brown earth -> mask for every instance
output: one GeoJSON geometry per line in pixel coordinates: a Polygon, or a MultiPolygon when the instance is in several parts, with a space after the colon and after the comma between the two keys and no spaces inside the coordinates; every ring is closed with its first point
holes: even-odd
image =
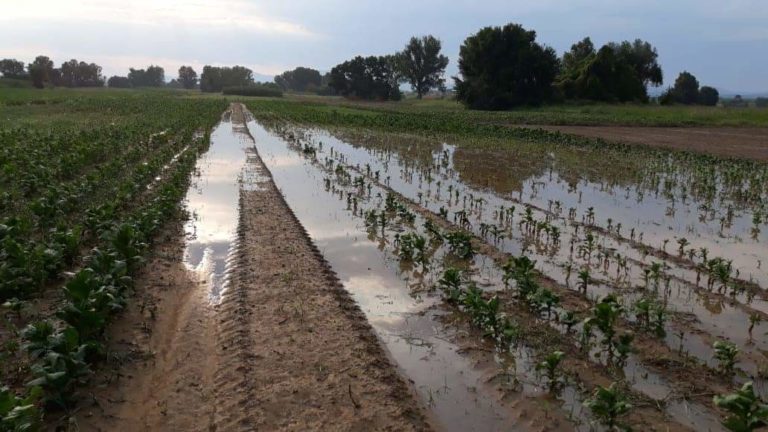
{"type": "MultiPolygon", "coordinates": [[[[79,430],[132,431],[138,430],[179,431],[279,430],[370,430],[407,431],[431,429],[414,394],[395,369],[361,311],[348,295],[270,179],[255,188],[241,189],[237,247],[230,285],[219,304],[211,303],[205,283],[197,279],[182,263],[184,244],[181,224],[168,229],[137,281],[136,294],[126,311],[110,330],[112,359],[99,373],[90,389],[92,403],[84,403],[78,416],[79,430]]],[[[233,106],[233,123],[244,124],[240,105],[233,106]]],[[[270,175],[258,157],[249,157],[261,175],[270,175]]]]}
{"type": "Polygon", "coordinates": [[[614,126],[525,126],[532,128],[547,130],[632,144],[639,144],[678,150],[684,150],[711,154],[715,156],[741,158],[768,161],[768,128],[712,128],[690,127],[683,128],[671,127],[636,127],[614,126]]]}

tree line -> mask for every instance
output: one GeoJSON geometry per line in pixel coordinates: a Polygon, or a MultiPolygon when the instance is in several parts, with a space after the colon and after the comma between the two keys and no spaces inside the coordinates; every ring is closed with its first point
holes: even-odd
{"type": "MultiPolygon", "coordinates": [[[[465,39],[460,49],[458,64],[459,76],[453,77],[456,99],[473,109],[506,109],[518,106],[560,102],[574,100],[616,103],[632,102],[649,103],[648,87],[663,85],[663,73],[658,61],[658,52],[650,43],[640,40],[607,43],[598,49],[588,37],[576,43],[560,57],[553,49],[537,42],[535,31],[527,30],[517,23],[500,27],[486,27],[465,39]]],[[[412,37],[401,52],[382,56],[357,56],[333,67],[329,74],[321,75],[318,71],[303,67],[287,71],[274,79],[285,90],[322,92],[326,85],[328,92],[351,98],[375,100],[400,100],[400,84],[408,84],[419,99],[431,91],[446,91],[444,74],[449,59],[441,54],[441,41],[433,36],[412,37]]],[[[717,105],[719,98],[716,88],[705,86],[700,87],[691,73],[683,72],[672,87],[666,90],[659,99],[660,103],[717,105]]]]}
{"type": "MultiPolygon", "coordinates": [[[[537,33],[518,24],[511,23],[504,26],[489,26],[466,38],[460,48],[458,63],[459,76],[452,77],[456,99],[471,109],[504,109],[570,101],[628,102],[649,103],[648,86],[660,86],[665,83],[656,48],[648,42],[640,40],[606,43],[598,49],[589,37],[575,43],[560,57],[552,48],[536,41],[537,33]]],[[[221,92],[227,88],[264,88],[263,95],[279,91],[312,92],[322,95],[339,95],[350,98],[374,100],[398,100],[402,98],[401,85],[408,84],[418,99],[433,91],[446,92],[445,70],[450,60],[441,53],[441,41],[430,34],[422,37],[412,37],[401,51],[383,56],[357,56],[334,66],[326,75],[307,67],[299,67],[276,76],[273,83],[256,83],[251,70],[243,66],[224,67],[205,65],[199,77],[191,66],[182,66],[178,71],[178,77],[166,85],[163,67],[152,65],[144,69],[130,69],[127,76],[113,76],[105,81],[99,65],[71,60],[56,68],[47,56],[39,56],[29,65],[14,59],[0,60],[0,75],[12,78],[29,78],[37,88],[47,84],[72,87],[97,86],[122,87],[150,87],[169,86],[189,89],[198,88],[204,92],[221,92]]],[[[658,99],[660,104],[690,104],[717,105],[720,95],[714,87],[702,86],[691,73],[684,71],[658,99]]]]}
{"type": "MultiPolygon", "coordinates": [[[[460,49],[459,70],[461,77],[454,77],[457,99],[473,109],[503,109],[524,105],[538,105],[548,102],[560,102],[568,100],[581,100],[607,102],[636,102],[645,103],[649,101],[648,87],[663,85],[663,73],[658,61],[658,52],[650,43],[640,40],[608,43],[597,49],[588,37],[576,43],[560,58],[552,48],[536,42],[536,32],[514,23],[501,27],[486,27],[466,39],[460,49]]],[[[720,99],[716,89],[705,86],[700,88],[697,80],[689,72],[682,72],[673,86],[663,93],[660,102],[667,104],[674,103],[715,105],[720,99]]]]}
{"type": "Polygon", "coordinates": [[[100,87],[104,85],[104,78],[101,73],[102,69],[99,65],[73,59],[63,63],[59,68],[54,67],[53,61],[48,56],[40,55],[31,63],[27,65],[17,59],[0,59],[0,73],[4,78],[29,79],[35,87],[42,88],[47,84],[65,87],[100,87]]]}

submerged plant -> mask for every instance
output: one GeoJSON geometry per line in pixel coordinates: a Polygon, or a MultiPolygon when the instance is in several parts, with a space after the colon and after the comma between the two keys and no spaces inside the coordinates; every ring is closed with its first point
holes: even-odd
{"type": "Polygon", "coordinates": [[[473,257],[475,253],[471,242],[472,236],[468,233],[464,231],[456,231],[445,234],[444,236],[450,247],[451,252],[461,259],[468,259],[473,257]]]}
{"type": "Polygon", "coordinates": [[[593,415],[603,423],[609,430],[613,430],[617,428],[623,428],[618,419],[630,411],[632,405],[628,403],[626,397],[615,381],[607,388],[601,386],[597,386],[592,396],[584,402],[584,405],[592,411],[593,415]]]}
{"type": "Polygon", "coordinates": [[[584,294],[586,294],[588,286],[591,281],[590,273],[588,269],[584,269],[584,270],[579,271],[578,276],[579,281],[578,286],[579,290],[583,291],[584,294]]]}
{"type": "MultiPolygon", "coordinates": [[[[609,359],[613,357],[615,348],[619,348],[614,339],[616,332],[614,326],[623,311],[623,307],[618,302],[617,298],[613,295],[607,295],[593,307],[592,315],[585,320],[585,325],[593,326],[600,330],[603,335],[603,344],[608,354],[609,359]]],[[[620,344],[631,342],[631,338],[619,341],[620,344]]],[[[628,347],[620,347],[624,350],[628,350],[628,347]]]]}
{"type": "Polygon", "coordinates": [[[760,400],[754,391],[752,382],[747,382],[735,393],[727,395],[714,396],[713,401],[716,406],[727,411],[731,414],[723,421],[723,425],[730,431],[735,432],[751,432],[763,427],[768,426],[768,406],[760,400]]]}
{"type": "Polygon", "coordinates": [[[550,392],[554,392],[557,388],[559,384],[559,377],[560,373],[558,368],[566,354],[561,351],[554,351],[545,357],[545,359],[536,365],[536,371],[543,371],[548,381],[548,387],[550,392]]]}
{"type": "Polygon", "coordinates": [[[717,341],[712,345],[715,352],[715,357],[718,361],[721,372],[725,374],[732,374],[733,372],[739,350],[735,344],[723,341],[717,341]]]}

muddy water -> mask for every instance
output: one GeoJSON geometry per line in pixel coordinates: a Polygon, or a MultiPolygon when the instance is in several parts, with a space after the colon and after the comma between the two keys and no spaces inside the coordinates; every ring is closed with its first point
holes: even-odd
{"type": "MultiPolygon", "coordinates": [[[[458,205],[458,199],[441,200],[439,190],[436,194],[427,184],[434,185],[435,179],[427,182],[413,167],[413,159],[397,160],[398,155],[379,153],[368,149],[351,146],[322,132],[313,131],[309,144],[317,146],[319,159],[332,159],[358,172],[373,174],[399,192],[437,213],[437,205],[458,205]],[[435,201],[429,202],[432,196],[439,196],[435,201]]],[[[718,417],[706,407],[688,403],[683,399],[669,398],[673,391],[663,378],[645,368],[631,356],[625,368],[625,373],[634,389],[654,399],[667,401],[667,413],[681,423],[697,429],[704,427],[710,430],[721,430],[718,417]]],[[[475,217],[477,221],[482,221],[484,216],[492,215],[494,206],[500,198],[484,192],[472,190],[469,194],[464,188],[462,196],[470,195],[471,199],[480,197],[486,205],[484,214],[483,207],[470,208],[470,216],[475,217]]],[[[711,364],[711,348],[694,335],[690,334],[684,337],[683,341],[686,348],[711,364]]],[[[501,239],[493,243],[502,245],[501,250],[524,252],[531,246],[501,239]]],[[[613,288],[599,284],[592,284],[589,291],[594,298],[612,292],[613,288]]],[[[547,263],[547,258],[553,257],[550,253],[542,256],[544,260],[543,270],[548,274],[562,270],[556,265],[547,263]]],[[[451,148],[442,148],[435,152],[439,159],[441,152],[445,157],[444,165],[450,167],[451,148]]],[[[459,182],[451,183],[452,177],[447,175],[443,177],[436,177],[446,184],[453,185],[453,191],[466,186],[459,182]]],[[[680,339],[668,332],[668,342],[676,347],[680,344],[680,339]]],[[[565,284],[564,278],[555,275],[555,279],[565,284]]],[[[625,292],[625,299],[631,299],[635,297],[625,292]]],[[[471,228],[476,231],[477,223],[471,228]]],[[[467,206],[457,206],[466,210],[467,206]]],[[[509,205],[505,200],[500,202],[509,205]]]]}
{"type": "Polygon", "coordinates": [[[192,184],[186,195],[185,204],[191,216],[185,226],[186,244],[184,255],[184,264],[198,277],[200,282],[207,285],[209,296],[212,302],[218,302],[228,283],[228,269],[231,255],[235,249],[236,233],[238,222],[238,204],[240,184],[244,181],[254,185],[258,179],[248,170],[247,157],[249,149],[244,135],[235,130],[227,112],[211,134],[209,150],[198,159],[192,184]]]}
{"type": "MultiPolygon", "coordinates": [[[[366,314],[369,321],[380,336],[395,362],[412,382],[440,426],[445,430],[472,430],[539,429],[534,417],[537,407],[550,403],[542,400],[544,390],[537,385],[530,353],[523,347],[510,353],[498,354],[496,361],[487,362],[464,354],[465,349],[493,350],[488,347],[467,346],[456,344],[466,330],[440,324],[447,311],[442,309],[438,298],[428,292],[441,268],[420,271],[404,267],[392,253],[392,241],[399,228],[395,225],[379,233],[370,231],[343,198],[344,193],[328,182],[329,173],[251,120],[247,126],[255,139],[259,155],[272,173],[273,179],[288,203],[325,257],[366,314]],[[501,400],[500,385],[495,378],[504,362],[525,385],[511,398],[519,409],[511,410],[501,400]]],[[[586,427],[580,393],[567,385],[560,400],[555,403],[563,409],[553,418],[558,418],[563,426],[569,416],[583,425],[572,424],[569,428],[586,427]]],[[[492,290],[502,285],[498,267],[488,265],[489,259],[478,255],[471,264],[478,284],[492,290]]],[[[381,209],[385,192],[376,186],[367,191],[369,198],[360,203],[359,213],[366,204],[381,209]]],[[[429,252],[433,263],[447,260],[445,249],[438,248],[429,252]]],[[[423,220],[417,217],[412,226],[422,226],[423,220]]]]}
{"type": "MultiPolygon", "coordinates": [[[[634,237],[644,240],[643,233],[657,231],[650,227],[670,223],[665,229],[675,232],[669,217],[658,214],[663,201],[659,196],[641,199],[642,192],[618,194],[611,188],[597,183],[566,181],[551,166],[548,175],[546,167],[555,163],[556,155],[539,170],[524,169],[532,178],[516,180],[514,170],[503,170],[495,165],[498,161],[485,156],[472,159],[462,150],[450,145],[430,145],[395,142],[390,149],[352,145],[323,131],[312,131],[313,143],[324,143],[322,157],[334,158],[377,175],[394,189],[436,213],[442,209],[455,220],[458,212],[466,212],[472,230],[478,234],[484,224],[501,229],[502,237],[493,241],[501,250],[515,254],[523,253],[538,260],[541,271],[563,284],[568,284],[565,267],[571,265],[574,274],[583,267],[591,270],[594,281],[588,291],[590,297],[596,298],[621,288],[629,307],[638,298],[647,294],[642,288],[646,285],[644,273],[655,262],[664,262],[662,277],[672,278],[662,298],[672,312],[694,316],[695,332],[686,332],[682,339],[685,350],[707,364],[715,365],[710,341],[703,340],[697,332],[703,331],[715,338],[731,340],[744,352],[739,365],[754,379],[767,360],[764,354],[768,346],[765,338],[750,339],[747,331],[751,309],[764,313],[766,303],[762,300],[739,295],[732,297],[741,303],[735,304],[707,291],[699,282],[695,271],[674,261],[648,256],[644,247],[654,247],[653,242],[627,242],[627,231],[635,227],[634,237]],[[579,250],[587,244],[581,209],[618,208],[625,209],[614,214],[607,229],[617,231],[622,223],[623,236],[594,234],[594,244],[589,256],[579,256],[579,250]],[[534,222],[544,221],[559,229],[559,244],[550,241],[549,235],[533,237],[519,226],[526,206],[531,209],[534,222]],[[509,221],[500,221],[497,211],[516,207],[509,221]],[[489,172],[484,179],[477,179],[477,172],[484,172],[487,166],[489,172]],[[627,263],[621,268],[617,265],[620,258],[627,263]],[[574,218],[563,215],[573,212],[574,218]],[[484,169],[476,169],[479,163],[484,169]]],[[[691,228],[693,222],[689,221],[689,238],[709,238],[715,243],[727,245],[717,248],[711,245],[709,258],[728,252],[743,278],[749,266],[756,272],[747,272],[749,280],[762,281],[764,272],[758,261],[741,257],[744,240],[737,236],[722,236],[712,239],[711,230],[691,228]]],[[[679,331],[667,325],[669,346],[678,347],[680,338],[671,337],[679,331]]],[[[751,241],[749,249],[756,248],[768,252],[759,235],[751,241]]],[[[754,335],[768,332],[768,322],[764,320],[755,326],[754,335]]],[[[739,217],[734,216],[731,228],[742,226],[738,224],[739,217]]],[[[666,249],[672,252],[677,246],[668,245],[666,249]]],[[[497,155],[499,160],[505,160],[503,155],[497,155]]]]}

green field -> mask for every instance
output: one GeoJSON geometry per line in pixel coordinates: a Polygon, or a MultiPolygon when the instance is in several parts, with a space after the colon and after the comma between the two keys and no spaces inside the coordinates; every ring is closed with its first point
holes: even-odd
{"type": "MultiPolygon", "coordinates": [[[[619,143],[518,126],[532,124],[768,126],[768,110],[641,106],[557,106],[502,112],[469,111],[449,100],[407,100],[396,103],[370,103],[296,95],[279,98],[239,97],[179,90],[39,89],[9,86],[0,90],[0,302],[5,308],[5,322],[0,327],[0,401],[19,410],[9,430],[35,429],[42,414],[75,411],[91,373],[108,358],[105,330],[126,306],[139,268],[165,225],[185,218],[181,203],[199,157],[208,151],[211,134],[231,101],[243,101],[276,150],[293,163],[272,166],[276,171],[301,165],[326,174],[305,178],[277,176],[314,189],[346,202],[350,234],[363,225],[371,240],[377,237],[401,263],[396,278],[408,273],[428,284],[454,274],[454,296],[446,301],[478,326],[487,334],[529,332],[525,347],[507,336],[496,341],[505,351],[534,350],[541,361],[551,348],[551,340],[536,345],[533,331],[515,322],[526,316],[544,326],[568,355],[583,362],[573,375],[588,370],[618,383],[633,376],[622,362],[628,358],[682,389],[704,374],[718,374],[716,384],[695,382],[707,391],[690,397],[718,423],[709,395],[737,389],[746,373],[763,374],[765,365],[754,353],[768,345],[751,337],[768,317],[752,300],[764,301],[767,276],[762,267],[766,239],[768,164],[756,161],[619,143]],[[512,256],[512,261],[494,263],[505,280],[504,312],[486,310],[491,301],[470,282],[449,271],[459,257],[468,274],[480,274],[473,261],[476,246],[512,256]],[[614,323],[633,337],[596,341],[558,332],[559,315],[595,321],[601,308],[610,308],[613,318],[600,331],[612,333],[614,323]],[[657,351],[691,373],[677,376],[672,370],[654,368],[657,351]],[[709,346],[730,349],[732,362],[713,363],[709,346]],[[727,296],[732,305],[726,315],[709,306],[727,296]],[[444,224],[443,231],[427,223],[414,224],[417,214],[444,224]],[[426,254],[427,235],[447,244],[426,254]],[[588,354],[600,342],[608,349],[605,358],[588,354]],[[444,253],[452,259],[430,268],[428,261],[444,253]],[[520,294],[512,297],[508,281],[515,280],[520,294]],[[419,275],[412,264],[417,255],[422,261],[419,275]],[[651,326],[650,310],[660,315],[651,326]],[[682,334],[679,343],[665,335],[682,334]],[[614,347],[622,354],[614,364],[614,347]],[[738,368],[732,363],[741,349],[738,368]],[[528,271],[515,274],[524,263],[528,271]]],[[[642,427],[660,414],[649,407],[655,396],[634,388],[632,395],[646,408],[632,420],[642,427]]],[[[270,149],[262,134],[259,151],[270,149]]],[[[582,382],[583,388],[594,389],[594,382],[582,382]]]]}
{"type": "Polygon", "coordinates": [[[473,111],[465,108],[457,102],[449,99],[408,99],[398,102],[353,102],[338,98],[328,98],[301,96],[300,99],[326,106],[329,110],[349,108],[355,111],[385,111],[399,113],[426,115],[441,115],[468,121],[497,124],[540,125],[610,125],[645,126],[768,126],[768,109],[754,108],[737,108],[690,106],[669,106],[629,104],[625,105],[593,104],[566,104],[546,106],[535,108],[521,108],[508,111],[473,111]]]}

